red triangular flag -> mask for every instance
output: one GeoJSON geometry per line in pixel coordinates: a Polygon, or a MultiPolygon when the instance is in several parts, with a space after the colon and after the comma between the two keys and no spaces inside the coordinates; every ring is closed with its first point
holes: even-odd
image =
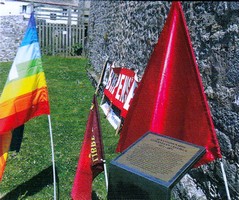
{"type": "Polygon", "coordinates": [[[103,145],[101,135],[100,121],[98,109],[98,105],[95,94],[94,96],[91,109],[89,114],[85,132],[84,139],[81,150],[75,177],[72,189],[71,195],[72,199],[77,200],[87,200],[91,199],[92,189],[92,181],[99,173],[103,171],[103,145]]]}
{"type": "Polygon", "coordinates": [[[152,54],[146,69],[128,112],[121,133],[119,142],[116,151],[121,152],[134,142],[145,133],[148,131],[156,132],[162,134],[205,147],[206,153],[194,167],[198,166],[222,157],[219,146],[210,112],[204,92],[202,82],[191,43],[185,20],[180,2],[173,2],[166,22],[162,32],[152,54]]]}

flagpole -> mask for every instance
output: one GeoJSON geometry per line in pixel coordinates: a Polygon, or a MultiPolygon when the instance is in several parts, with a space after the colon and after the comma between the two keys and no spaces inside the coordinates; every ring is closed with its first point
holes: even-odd
{"type": "Polygon", "coordinates": [[[97,96],[99,88],[102,81],[103,76],[106,68],[108,59],[110,57],[107,56],[105,60],[103,68],[101,74],[97,87],[95,93],[97,96]]]}
{"type": "Polygon", "coordinates": [[[50,136],[51,144],[52,158],[53,172],[53,176],[54,192],[54,200],[56,200],[56,177],[55,166],[54,151],[53,137],[52,132],[51,119],[49,114],[48,117],[49,126],[50,136]]]}
{"type": "Polygon", "coordinates": [[[231,199],[228,186],[227,181],[226,174],[225,173],[224,166],[222,162],[222,159],[220,159],[220,164],[222,172],[223,177],[226,190],[228,200],[232,200],[231,199]]]}
{"type": "Polygon", "coordinates": [[[103,92],[100,104],[101,106],[104,100],[104,98],[105,96],[103,92]]]}
{"type": "Polygon", "coordinates": [[[104,172],[105,176],[106,192],[107,191],[108,193],[108,178],[106,164],[106,160],[103,159],[104,172]]]}

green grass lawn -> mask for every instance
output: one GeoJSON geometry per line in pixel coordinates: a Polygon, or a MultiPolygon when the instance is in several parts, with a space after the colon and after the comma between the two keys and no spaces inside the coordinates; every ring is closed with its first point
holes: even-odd
{"type": "MultiPolygon", "coordinates": [[[[59,199],[65,200],[70,199],[70,195],[78,161],[81,145],[84,135],[87,120],[93,96],[95,89],[90,82],[86,72],[87,59],[81,58],[75,58],[53,57],[44,56],[42,59],[49,92],[52,128],[55,154],[55,162],[57,174],[59,195],[59,199]]],[[[43,115],[28,121],[25,125],[24,135],[20,153],[9,152],[7,164],[2,182],[0,182],[0,198],[5,199],[53,199],[52,167],[50,138],[47,115],[43,115]]],[[[99,107],[101,118],[101,124],[105,154],[108,168],[109,162],[117,156],[115,152],[119,137],[115,135],[115,130],[104,117],[101,108],[99,107]]],[[[103,172],[96,177],[93,183],[93,189],[99,199],[106,199],[105,177],[103,172]]],[[[0,92],[4,86],[12,62],[0,63],[0,92]]]]}

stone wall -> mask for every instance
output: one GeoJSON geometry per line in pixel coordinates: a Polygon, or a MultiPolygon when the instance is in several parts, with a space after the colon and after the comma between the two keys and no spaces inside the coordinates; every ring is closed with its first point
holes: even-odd
{"type": "Polygon", "coordinates": [[[29,19],[25,20],[22,15],[14,15],[10,16],[0,16],[0,62],[2,62],[13,61],[16,55],[17,51],[18,48],[22,40],[27,26],[28,20],[29,19]]]}
{"type": "MultiPolygon", "coordinates": [[[[225,168],[232,199],[239,199],[239,113],[239,17],[239,3],[230,1],[231,2],[213,1],[209,2],[195,1],[183,1],[182,5],[194,50],[211,110],[218,138],[223,156],[223,161],[225,168]]],[[[88,47],[87,52],[95,72],[100,73],[102,69],[104,61],[107,56],[119,66],[124,66],[128,68],[137,68],[140,76],[142,76],[147,63],[165,22],[171,3],[167,1],[91,1],[88,47]]],[[[220,164],[216,162],[192,170],[178,183],[173,192],[173,196],[177,199],[226,199],[226,194],[223,182],[220,164]]]]}

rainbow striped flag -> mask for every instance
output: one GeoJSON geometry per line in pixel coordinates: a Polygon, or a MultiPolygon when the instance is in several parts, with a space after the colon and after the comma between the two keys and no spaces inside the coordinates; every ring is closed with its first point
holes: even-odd
{"type": "MultiPolygon", "coordinates": [[[[50,108],[49,104],[48,93],[45,76],[42,66],[41,54],[39,45],[34,13],[32,12],[25,35],[19,48],[10,70],[9,74],[0,98],[0,160],[1,158],[0,167],[0,172],[4,170],[6,164],[7,154],[11,140],[9,134],[6,135],[6,133],[10,132],[17,127],[23,124],[32,118],[44,114],[50,114],[50,108]]],[[[0,178],[1,181],[1,175],[0,178]]]]}
{"type": "Polygon", "coordinates": [[[44,114],[49,114],[50,112],[47,87],[45,76],[42,66],[41,54],[39,45],[34,13],[32,13],[30,18],[26,32],[23,40],[19,48],[9,73],[8,78],[0,98],[0,134],[5,132],[10,131],[26,122],[30,119],[37,116],[44,114]]]}

